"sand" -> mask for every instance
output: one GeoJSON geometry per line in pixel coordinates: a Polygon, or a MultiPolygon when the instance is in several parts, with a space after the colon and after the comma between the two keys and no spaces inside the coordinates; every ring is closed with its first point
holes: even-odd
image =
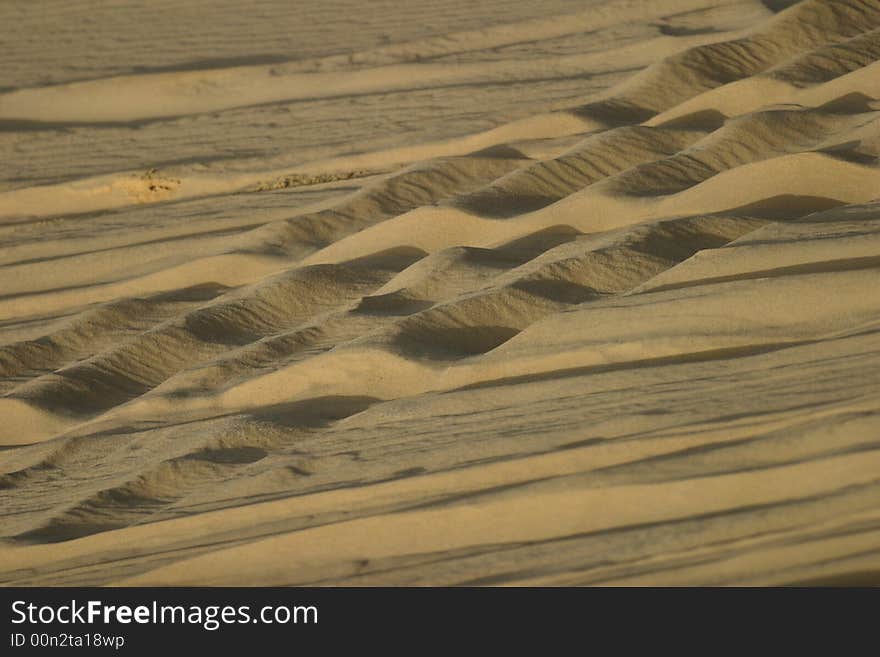
{"type": "Polygon", "coordinates": [[[876,0],[672,0],[428,2],[161,2],[116,4],[96,0],[64,6],[11,2],[0,7],[0,23],[15,25],[0,92],[0,585],[709,585],[880,584],[880,3],[876,0]]]}

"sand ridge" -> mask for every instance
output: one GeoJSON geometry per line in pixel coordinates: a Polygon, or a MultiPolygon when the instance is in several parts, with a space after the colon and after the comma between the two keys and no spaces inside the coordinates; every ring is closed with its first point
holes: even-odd
{"type": "Polygon", "coordinates": [[[880,332],[880,2],[865,0],[780,2],[620,1],[502,20],[472,15],[483,26],[336,53],[188,70],[117,71],[0,91],[0,124],[17,138],[62,130],[109,139],[121,130],[157,135],[278,107],[322,106],[328,124],[345,124],[361,103],[377,103],[403,133],[441,104],[513,84],[530,111],[507,111],[513,95],[480,109],[479,129],[444,135],[426,118],[412,136],[383,142],[328,126],[327,143],[293,156],[265,152],[217,164],[183,163],[134,173],[115,155],[73,181],[35,177],[0,190],[0,507],[3,514],[0,581],[7,584],[244,585],[331,584],[788,584],[855,576],[874,583],[880,570],[877,459],[880,332]],[[580,77],[588,89],[571,95],[557,85],[580,77]],[[542,89],[556,89],[554,102],[538,102],[542,89]]]}

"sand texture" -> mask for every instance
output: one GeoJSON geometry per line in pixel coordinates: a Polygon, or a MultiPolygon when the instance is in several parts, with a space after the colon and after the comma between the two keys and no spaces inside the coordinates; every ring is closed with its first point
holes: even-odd
{"type": "Polygon", "coordinates": [[[752,585],[880,583],[880,0],[322,1],[10,2],[0,3],[0,24],[18,26],[5,37],[0,89],[0,585],[752,585]]]}

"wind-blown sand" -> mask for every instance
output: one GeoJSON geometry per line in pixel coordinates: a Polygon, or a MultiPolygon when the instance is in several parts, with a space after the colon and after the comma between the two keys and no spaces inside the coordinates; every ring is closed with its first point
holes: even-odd
{"type": "Polygon", "coordinates": [[[40,2],[3,4],[0,23],[20,25],[8,44],[0,100],[0,583],[7,585],[683,585],[880,584],[880,0],[673,0],[308,3],[162,2],[112,9],[97,0],[45,12],[40,2]]]}

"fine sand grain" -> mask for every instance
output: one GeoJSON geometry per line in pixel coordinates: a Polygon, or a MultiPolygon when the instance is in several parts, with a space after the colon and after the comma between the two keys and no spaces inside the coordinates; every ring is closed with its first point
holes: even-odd
{"type": "Polygon", "coordinates": [[[19,26],[6,45],[0,101],[0,581],[5,585],[752,585],[880,583],[880,0],[575,0],[231,2],[73,3],[48,13],[40,0],[0,5],[0,23],[19,26]]]}

